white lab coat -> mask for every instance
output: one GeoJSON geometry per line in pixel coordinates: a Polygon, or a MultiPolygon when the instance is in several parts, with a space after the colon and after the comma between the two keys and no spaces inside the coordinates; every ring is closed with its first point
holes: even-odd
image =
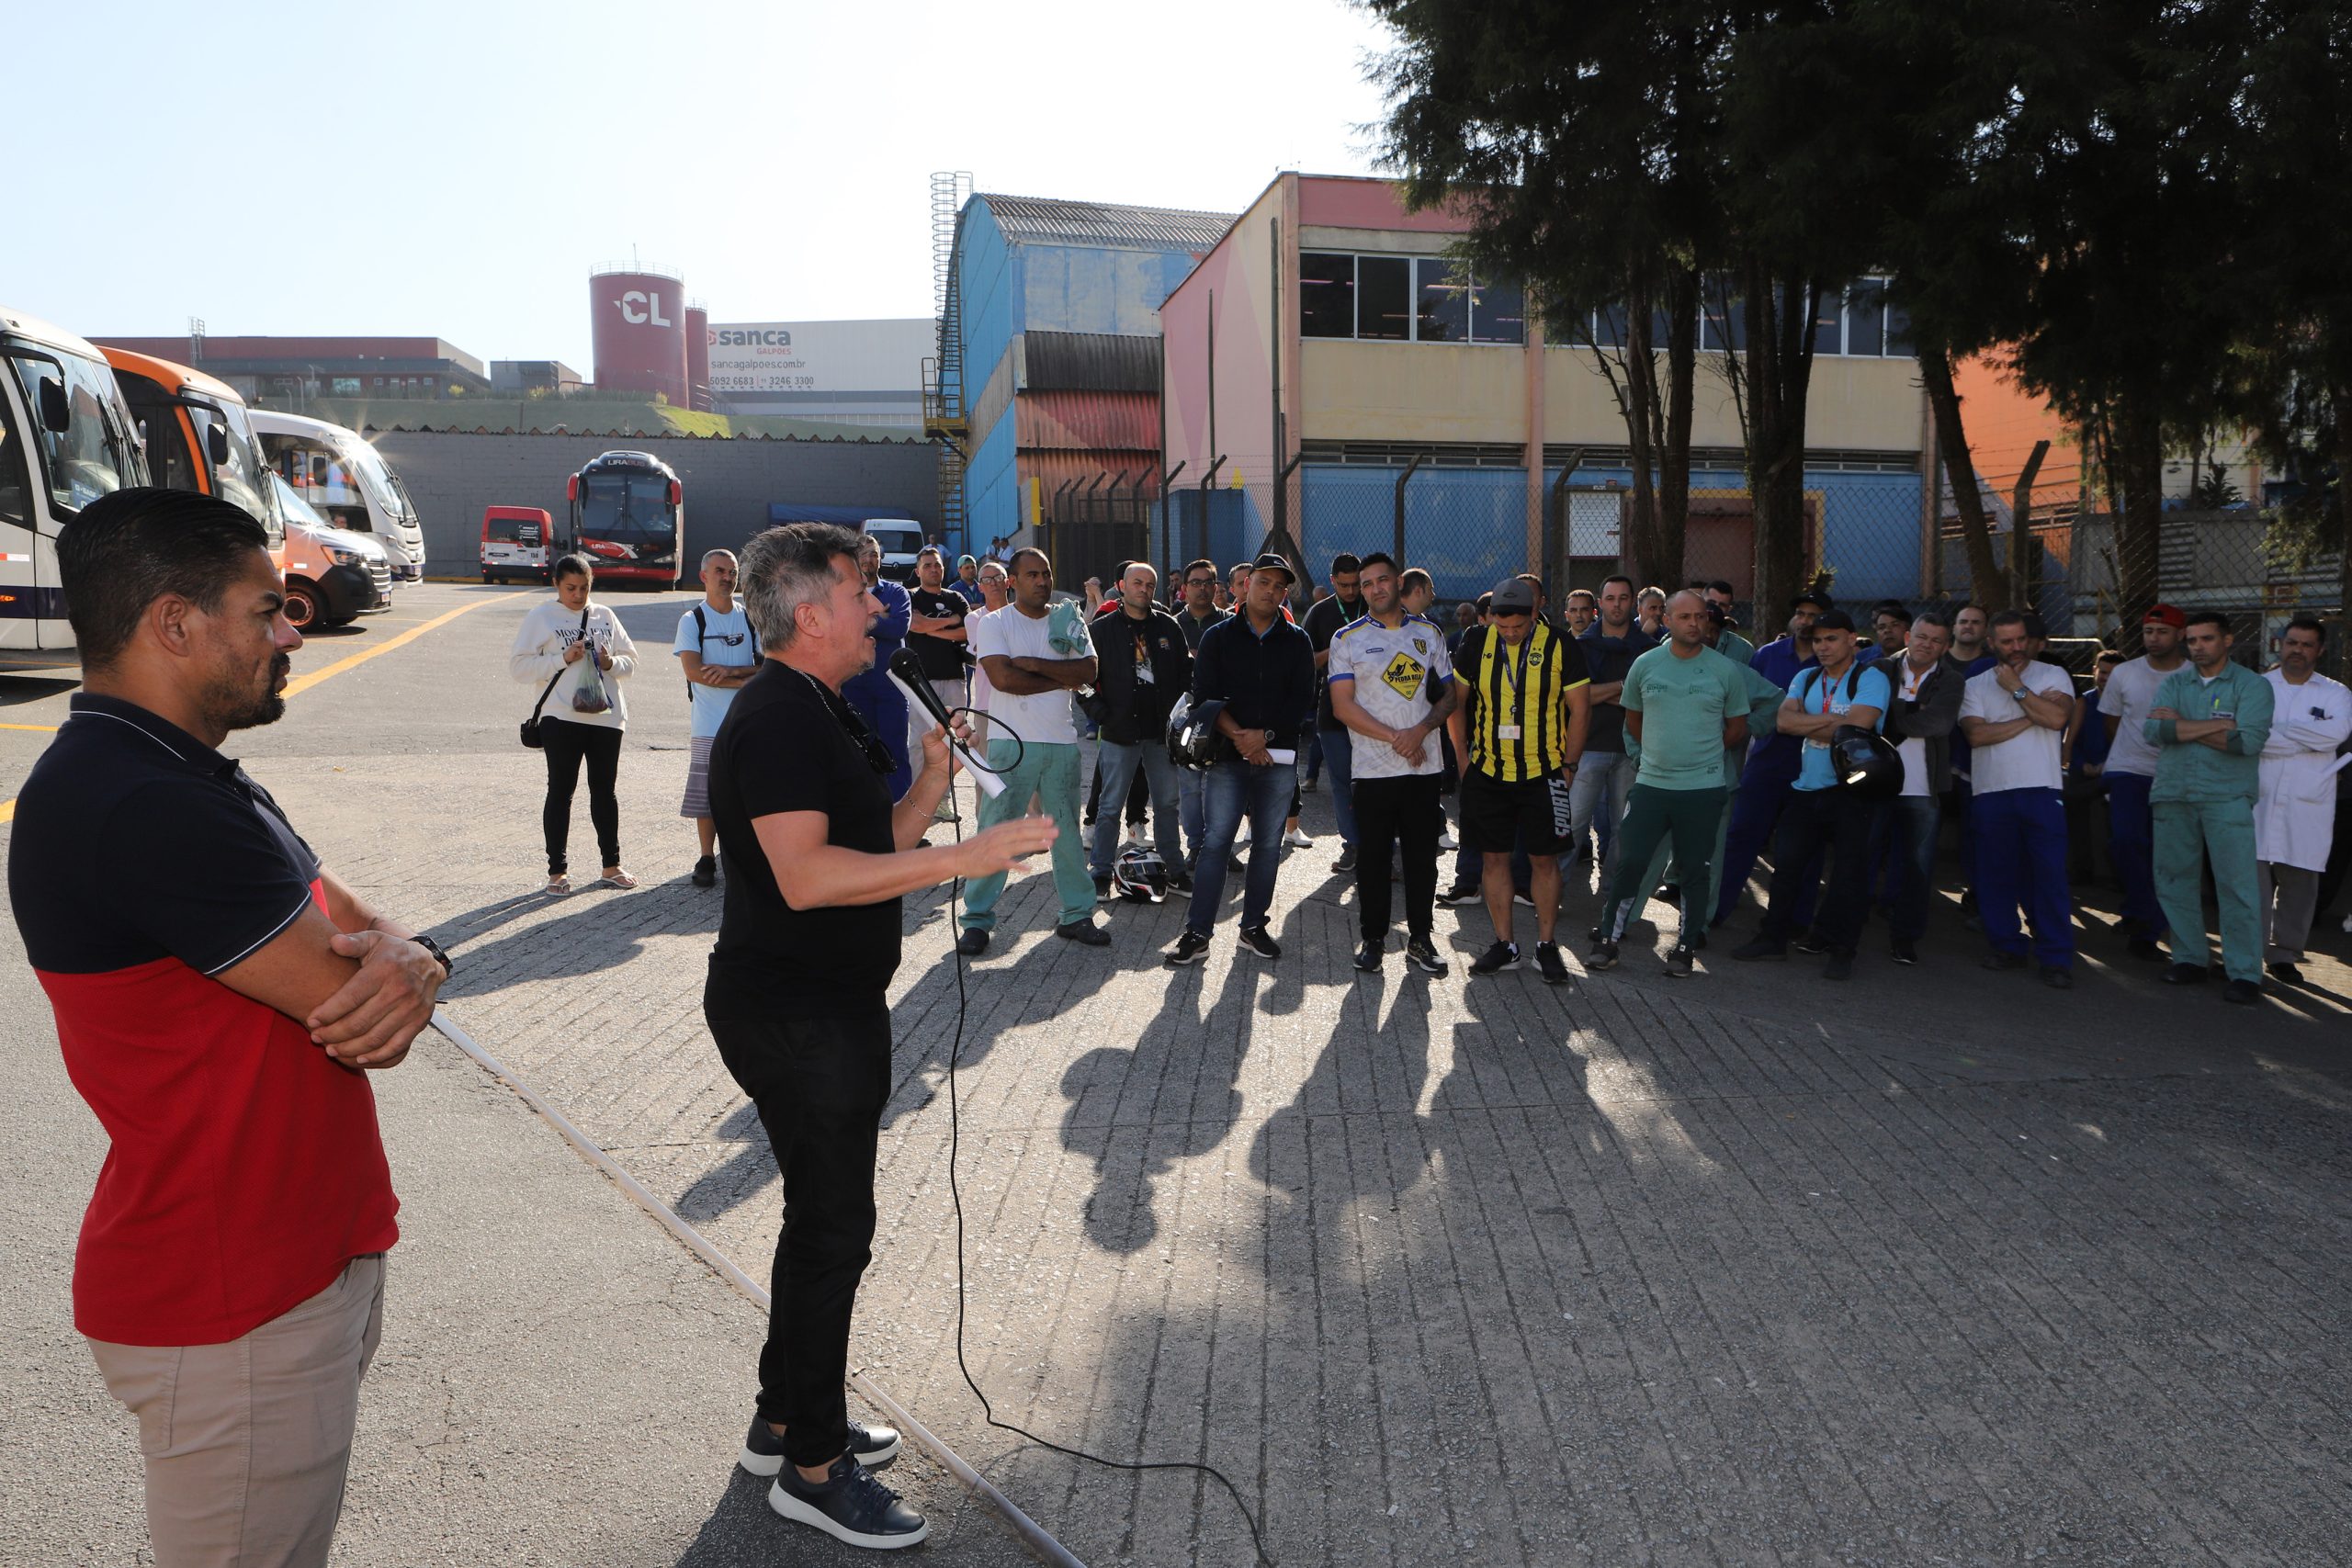
{"type": "Polygon", "coordinates": [[[2336,750],[2352,733],[2352,691],[2337,681],[2315,673],[2301,685],[2291,684],[2275,669],[2265,675],[2274,691],[2275,710],[2272,726],[2259,759],[2259,796],[2255,816],[2257,860],[2316,871],[2324,869],[2330,852],[2336,791],[2334,772],[2336,750]]]}

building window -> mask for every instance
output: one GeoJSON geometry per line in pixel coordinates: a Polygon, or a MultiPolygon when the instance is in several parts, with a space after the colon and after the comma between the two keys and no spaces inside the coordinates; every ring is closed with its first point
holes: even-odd
{"type": "Polygon", "coordinates": [[[335,377],[331,379],[332,396],[357,396],[362,390],[362,378],[351,377],[335,377]]]}
{"type": "Polygon", "coordinates": [[[1411,272],[1412,259],[1401,256],[1363,255],[1357,256],[1357,334],[1358,339],[1409,341],[1413,323],[1411,272]]]}
{"type": "Polygon", "coordinates": [[[1471,323],[1471,292],[1466,270],[1445,258],[1423,257],[1414,261],[1417,297],[1415,336],[1420,342],[1460,342],[1469,338],[1471,323]]]}
{"type": "Polygon", "coordinates": [[[1813,350],[1817,355],[1838,355],[1841,353],[1843,341],[1841,300],[1838,289],[1826,289],[1819,298],[1813,328],[1813,350]]]}
{"type": "Polygon", "coordinates": [[[1472,292],[1471,340],[1476,343],[1522,344],[1527,340],[1523,286],[1517,282],[1501,282],[1476,278],[1472,292]]]}
{"type": "Polygon", "coordinates": [[[1747,327],[1744,299],[1727,278],[1714,277],[1702,281],[1700,348],[1706,352],[1745,352],[1747,327]]]}
{"type": "Polygon", "coordinates": [[[1883,279],[1866,278],[1849,286],[1846,292],[1847,354],[1855,355],[1874,356],[1885,354],[1885,328],[1884,318],[1885,285],[1883,279]]]}
{"type": "Polygon", "coordinates": [[[1355,258],[1351,254],[1301,253],[1300,329],[1302,337],[1347,338],[1354,336],[1355,294],[1355,258]]]}

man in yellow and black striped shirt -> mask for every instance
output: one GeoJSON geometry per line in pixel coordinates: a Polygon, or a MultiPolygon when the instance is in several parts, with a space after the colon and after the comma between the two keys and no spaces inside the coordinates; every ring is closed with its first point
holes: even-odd
{"type": "Polygon", "coordinates": [[[1491,625],[1464,634],[1454,671],[1464,700],[1448,722],[1457,752],[1464,760],[1459,798],[1463,842],[1482,854],[1482,891],[1498,940],[1470,968],[1476,976],[1516,969],[1521,955],[1512,939],[1511,853],[1515,847],[1530,855],[1540,976],[1548,984],[1566,984],[1567,972],[1553,935],[1561,895],[1557,854],[1569,844],[1570,781],[1582,755],[1588,721],[1588,671],[1578,645],[1536,617],[1533,587],[1522,579],[1499,583],[1491,595],[1491,625]]]}

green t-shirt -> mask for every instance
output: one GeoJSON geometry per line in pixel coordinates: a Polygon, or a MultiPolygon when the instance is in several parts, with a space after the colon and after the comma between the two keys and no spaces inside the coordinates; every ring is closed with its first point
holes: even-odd
{"type": "Polygon", "coordinates": [[[1702,648],[1693,658],[1679,659],[1669,641],[1639,655],[1627,673],[1620,701],[1627,711],[1644,714],[1635,783],[1664,790],[1719,789],[1724,782],[1724,725],[1731,718],[1747,715],[1749,705],[1747,683],[1736,664],[1714,650],[1702,648]]]}

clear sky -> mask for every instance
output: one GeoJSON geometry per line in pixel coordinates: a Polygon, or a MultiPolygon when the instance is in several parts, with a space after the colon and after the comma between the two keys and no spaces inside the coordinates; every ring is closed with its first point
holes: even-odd
{"type": "Polygon", "coordinates": [[[979,190],[1236,212],[1280,169],[1370,173],[1380,97],[1363,65],[1387,40],[1374,20],[1337,0],[1201,0],[1148,7],[1080,0],[609,3],[187,4],[81,2],[10,7],[6,217],[0,217],[0,303],[88,335],[178,335],[198,315],[212,333],[436,334],[483,358],[555,358],[590,368],[587,272],[635,253],[678,271],[717,320],[808,320],[931,314],[929,174],[969,169],[979,190]]]}

